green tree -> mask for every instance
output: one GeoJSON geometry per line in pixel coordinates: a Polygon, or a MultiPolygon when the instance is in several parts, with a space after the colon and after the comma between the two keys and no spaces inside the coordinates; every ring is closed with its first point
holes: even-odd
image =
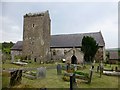
{"type": "Polygon", "coordinates": [[[9,42],[3,42],[2,45],[2,52],[8,54],[10,54],[10,50],[14,44],[15,43],[9,42]]]}
{"type": "Polygon", "coordinates": [[[2,54],[5,55],[1,58],[4,60],[4,63],[6,59],[7,60],[11,59],[11,54],[10,56],[11,49],[14,44],[15,43],[9,42],[5,42],[1,43],[2,54]]]}
{"type": "Polygon", "coordinates": [[[84,55],[84,60],[87,62],[93,62],[94,57],[99,47],[98,46],[98,45],[94,39],[94,38],[88,36],[84,36],[82,40],[82,46],[81,50],[83,51],[84,55]]]}

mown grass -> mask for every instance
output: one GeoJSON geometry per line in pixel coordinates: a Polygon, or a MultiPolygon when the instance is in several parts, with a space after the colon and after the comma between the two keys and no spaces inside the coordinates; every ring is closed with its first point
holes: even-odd
{"type": "MultiPolygon", "coordinates": [[[[38,79],[34,80],[26,79],[28,78],[23,78],[22,83],[21,85],[17,86],[13,87],[15,88],[18,87],[20,88],[25,85],[30,87],[31,88],[69,88],[70,86],[70,82],[67,82],[62,79],[62,76],[64,75],[57,75],[56,73],[56,69],[52,69],[47,71],[47,75],[46,78],[38,79]]],[[[108,76],[102,75],[102,78],[100,78],[98,73],[93,73],[93,76],[91,84],[86,84],[79,79],[77,79],[77,87],[80,88],[118,88],[118,77],[108,76]]]]}
{"type": "MultiPolygon", "coordinates": [[[[19,85],[14,86],[13,88],[69,88],[70,86],[70,82],[67,82],[62,79],[63,75],[57,75],[57,73],[56,69],[47,69],[46,74],[46,78],[38,79],[31,80],[26,78],[22,77],[22,83],[19,85]]],[[[98,65],[96,62],[94,70],[91,84],[85,84],[82,80],[78,79],[77,80],[77,87],[80,88],[118,88],[118,77],[114,76],[110,76],[102,75],[101,79],[100,76],[100,74],[98,73],[96,73],[96,69],[98,65]]],[[[6,69],[11,68],[17,68],[30,67],[30,68],[34,67],[47,66],[45,67],[50,66],[56,66],[56,64],[41,64],[31,63],[25,66],[20,66],[12,64],[10,64],[9,62],[4,64],[3,65],[2,67],[6,69]]],[[[5,86],[3,87],[8,86],[9,80],[9,78],[5,75],[3,75],[3,79],[2,80],[3,84],[1,85],[5,86]]],[[[89,70],[91,66],[92,65],[86,65],[86,68],[83,70],[79,70],[87,73],[91,72],[89,70]]],[[[110,68],[113,67],[118,66],[116,65],[111,65],[112,66],[109,65],[108,64],[105,66],[103,66],[110,69],[110,68]]],[[[65,71],[61,72],[64,73],[64,72],[65,71]]],[[[119,78],[120,80],[120,77],[119,78]]]]}

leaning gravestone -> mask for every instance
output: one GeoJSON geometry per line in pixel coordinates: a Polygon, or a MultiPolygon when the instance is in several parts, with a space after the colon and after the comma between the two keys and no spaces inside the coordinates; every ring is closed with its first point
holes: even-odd
{"type": "Polygon", "coordinates": [[[99,72],[100,68],[101,67],[97,66],[97,74],[99,72]]]}
{"type": "Polygon", "coordinates": [[[103,71],[103,65],[101,61],[100,66],[100,79],[102,77],[103,71]]]}
{"type": "Polygon", "coordinates": [[[93,71],[94,67],[93,64],[90,70],[90,74],[88,82],[90,84],[92,79],[93,71]]]}
{"type": "Polygon", "coordinates": [[[13,86],[21,83],[22,77],[22,70],[18,70],[11,72],[10,85],[11,86],[13,86]]]}
{"type": "Polygon", "coordinates": [[[45,78],[46,76],[46,68],[44,67],[39,67],[41,68],[37,68],[37,78],[45,78]]]}
{"type": "Polygon", "coordinates": [[[59,63],[57,66],[57,73],[59,76],[62,72],[62,67],[59,63]]]}

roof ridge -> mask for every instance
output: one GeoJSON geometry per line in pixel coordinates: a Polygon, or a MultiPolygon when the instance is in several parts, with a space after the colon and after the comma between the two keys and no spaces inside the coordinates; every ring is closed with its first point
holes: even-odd
{"type": "Polygon", "coordinates": [[[90,34],[101,33],[99,32],[88,32],[86,33],[75,33],[71,34],[73,33],[67,34],[59,34],[52,35],[50,36],[55,36],[68,35],[77,35],[86,34],[90,34]]]}

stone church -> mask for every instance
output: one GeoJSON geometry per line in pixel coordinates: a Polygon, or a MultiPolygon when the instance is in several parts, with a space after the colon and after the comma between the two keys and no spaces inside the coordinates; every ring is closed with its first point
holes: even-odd
{"type": "Polygon", "coordinates": [[[105,60],[105,43],[103,38],[101,32],[86,33],[74,34],[68,34],[54,35],[50,35],[51,29],[51,22],[49,14],[49,12],[47,11],[39,13],[31,13],[24,15],[24,19],[23,34],[23,41],[18,41],[11,49],[12,61],[14,61],[14,57],[17,55],[21,55],[27,59],[30,59],[34,61],[35,62],[39,62],[37,63],[44,62],[50,60],[59,60],[66,59],[66,62],[70,63],[72,62],[71,59],[74,54],[76,58],[77,59],[76,63],[83,63],[83,57],[84,55],[81,50],[81,46],[82,38],[85,36],[90,36],[94,38],[98,44],[99,45],[99,49],[96,54],[95,59],[96,60],[105,60]]]}

